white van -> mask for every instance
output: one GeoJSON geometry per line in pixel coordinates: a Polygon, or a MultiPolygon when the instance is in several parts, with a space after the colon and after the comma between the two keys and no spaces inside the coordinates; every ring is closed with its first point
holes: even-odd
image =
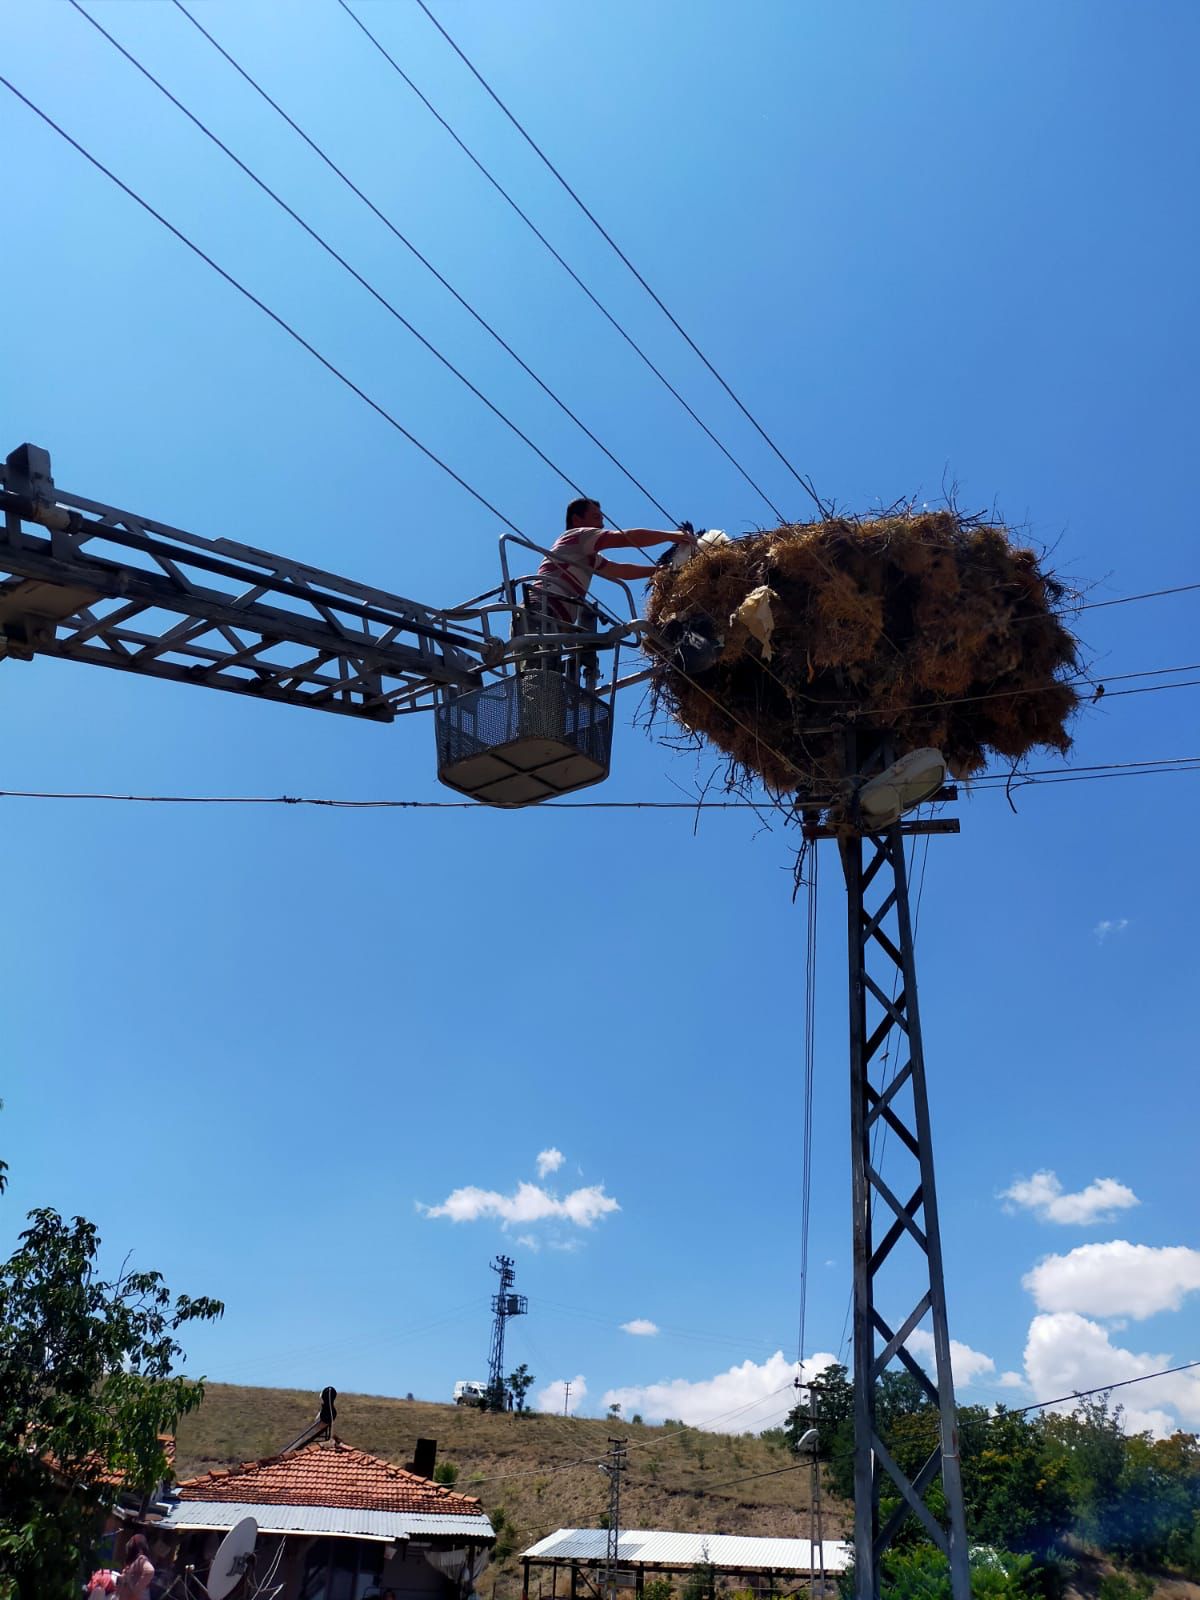
{"type": "Polygon", "coordinates": [[[475,1405],[485,1398],[486,1392],[486,1384],[482,1381],[459,1380],[454,1385],[454,1402],[459,1405],[475,1405]]]}

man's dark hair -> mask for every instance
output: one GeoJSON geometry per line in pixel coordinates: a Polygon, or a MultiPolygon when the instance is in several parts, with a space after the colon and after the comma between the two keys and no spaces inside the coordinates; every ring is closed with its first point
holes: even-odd
{"type": "Polygon", "coordinates": [[[575,517],[583,514],[592,506],[599,508],[599,502],[592,497],[580,497],[569,503],[566,509],[565,526],[569,528],[575,517]]]}

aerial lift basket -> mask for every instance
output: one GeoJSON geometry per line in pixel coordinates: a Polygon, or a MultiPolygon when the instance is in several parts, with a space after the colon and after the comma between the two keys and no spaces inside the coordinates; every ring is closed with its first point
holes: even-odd
{"type": "Polygon", "coordinates": [[[515,808],[560,796],[602,781],[609,773],[612,729],[612,698],[599,696],[560,671],[546,668],[513,673],[489,684],[446,698],[436,709],[438,772],[441,782],[478,801],[500,807],[515,808]]]}

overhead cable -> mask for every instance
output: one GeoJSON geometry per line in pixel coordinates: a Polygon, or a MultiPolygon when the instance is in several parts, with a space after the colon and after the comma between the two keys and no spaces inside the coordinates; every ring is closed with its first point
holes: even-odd
{"type": "Polygon", "coordinates": [[[493,174],[466,144],[345,0],[337,1],[375,48],[426,107],[473,164],[546,248],[596,308],[764,502],[782,524],[790,521],[768,494],[702,419],[679,391],[577,273],[493,174]]]}
{"type": "MultiPolygon", "coordinates": [[[[1195,1369],[1200,1366],[1199,1360],[1079,1391],[1074,1391],[1051,1399],[1036,1401],[1019,1408],[1003,1408],[1003,1417],[1020,1416],[1057,1405],[1085,1399],[1129,1386],[1195,1369]]],[[[806,1460],[783,1467],[703,1486],[705,1492],[792,1472],[809,1469],[810,1463],[806,1460]]],[[[999,1419],[995,1417],[961,1419],[960,1428],[973,1425],[992,1426],[999,1419]]],[[[937,1425],[937,1419],[931,1414],[929,1420],[937,1425]]]]}
{"type": "Polygon", "coordinates": [[[819,852],[811,851],[809,858],[809,875],[807,887],[807,907],[802,1054],[802,1114],[800,1295],[799,1299],[798,1364],[802,1370],[806,1352],[806,1327],[809,1269],[809,1244],[813,1177],[812,1164],[814,1105],[818,908],[818,874],[819,852]]]}
{"type": "MultiPolygon", "coordinates": [[[[375,798],[362,799],[291,795],[218,795],[125,793],[102,791],[59,791],[0,789],[0,799],[115,802],[144,804],[238,806],[296,806],[351,810],[489,810],[478,801],[375,798]]],[[[1104,768],[1017,775],[1010,779],[1001,774],[974,782],[971,791],[1002,791],[1011,786],[1039,786],[1052,783],[1096,781],[1113,778],[1200,773],[1200,756],[1141,763],[1120,763],[1104,768]]],[[[540,801],[539,810],[606,811],[762,811],[765,801],[696,799],[690,800],[540,801]]]]}
{"type": "Polygon", "coordinates": [[[822,516],[829,514],[808,478],[795,467],[684,328],[627,255],[480,72],[434,15],[424,0],[417,0],[418,5],[510,122],[609,245],[711,374],[814,503],[822,516]]]}
{"type": "Polygon", "coordinates": [[[80,0],[69,0],[75,9],[129,62],[181,112],[263,192],[281,208],[317,244],[373,297],[375,301],[399,323],[555,473],[578,496],[587,492],[561,467],[554,461],[497,405],[484,393],[380,291],[263,179],[209,128],[206,123],[185,105],[130,51],[84,8],[80,0]]]}
{"type": "Polygon", "coordinates": [[[0,83],[81,155],[253,305],[267,316],[336,378],[509,529],[524,538],[522,530],[481,493],[324,355],[289,323],[217,262],[145,199],[119,177],[6,77],[0,74],[0,83]]]}
{"type": "Polygon", "coordinates": [[[335,174],[435,278],[447,291],[607,458],[628,481],[676,527],[678,520],[580,418],[562,398],[532,369],[503,337],[449,281],[402,231],[261,85],[213,36],[180,0],[173,0],[176,7],[255,91],[261,96],[335,174]]]}

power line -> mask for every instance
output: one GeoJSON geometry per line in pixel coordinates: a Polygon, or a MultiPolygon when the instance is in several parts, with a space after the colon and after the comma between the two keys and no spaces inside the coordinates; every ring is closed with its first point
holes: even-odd
{"type": "Polygon", "coordinates": [[[261,96],[335,174],[436,279],[469,314],[636,488],[675,526],[678,520],[579,417],[563,399],[530,367],[503,337],[449,281],[418,248],[325,151],[187,9],[182,0],[173,0],[179,10],[242,78],[261,96]]]}
{"type": "Polygon", "coordinates": [[[466,144],[345,0],[337,1],[379,53],[420,100],[473,164],[534,234],[608,322],[760,497],[782,524],[789,520],[760,485],[701,418],[680,392],[589,287],[493,174],[466,144]]]}
{"type": "Polygon", "coordinates": [[[818,877],[819,851],[810,852],[807,912],[804,990],[803,1047],[803,1100],[801,1202],[801,1256],[798,1346],[798,1365],[802,1370],[805,1357],[809,1264],[809,1244],[812,1191],[812,1161],[814,1101],[817,937],[818,927],[818,877]]]}
{"type": "Polygon", "coordinates": [[[498,406],[481,390],[379,290],[223,141],[98,21],[85,9],[80,0],[69,0],[73,7],[134,67],[152,84],[247,176],[259,189],[271,199],[317,244],[364,288],[383,309],[406,330],[527,446],[578,496],[587,492],[561,467],[555,462],[498,406]]]}
{"type": "MultiPolygon", "coordinates": [[[[774,1391],[727,1411],[708,1417],[697,1423],[666,1431],[660,1437],[649,1440],[632,1440],[627,1443],[628,1450],[653,1449],[687,1434],[710,1427],[715,1422],[725,1420],[753,1409],[793,1388],[793,1383],[790,1379],[787,1384],[774,1391]]],[[[608,1458],[603,1455],[583,1458],[574,1461],[551,1464],[550,1476],[562,1471],[571,1471],[587,1466],[596,1466],[608,1458]]],[[[546,1469],[532,1468],[475,1480],[476,1483],[492,1483],[535,1475],[546,1469]]],[[[584,1421],[600,1419],[579,1419],[584,1421]]]]}
{"type": "Polygon", "coordinates": [[[1119,597],[1109,600],[1089,602],[1078,606],[1078,610],[1100,609],[1144,600],[1200,590],[1200,581],[1119,597]]]}
{"type": "Polygon", "coordinates": [[[519,527],[333,363],[282,317],[226,270],[144,198],[122,180],[6,77],[0,74],[0,83],[81,155],[253,305],[262,312],[312,356],[329,372],[501,522],[524,539],[524,534],[519,527]]]}
{"type": "Polygon", "coordinates": [[[828,515],[827,510],[807,477],[799,472],[742,401],[586,204],[429,9],[424,0],[417,0],[418,5],[495,103],[609,245],[734,403],[813,501],[822,516],[828,515]]]}
{"type": "MultiPolygon", "coordinates": [[[[1018,1416],[1074,1400],[1081,1400],[1154,1379],[1176,1374],[1200,1367],[1200,1359],[1131,1378],[1097,1386],[1083,1391],[1075,1391],[1050,1399],[1038,1401],[1019,1408],[1003,1408],[1003,1417],[1018,1416]]],[[[810,1464],[806,1461],[739,1478],[702,1486],[706,1492],[795,1471],[806,1470],[810,1464]]],[[[961,1426],[994,1426],[998,1418],[992,1416],[962,1419],[961,1426]]]]}
{"type": "MultiPolygon", "coordinates": [[[[352,810],[485,810],[477,800],[459,801],[385,798],[351,799],[319,796],[281,795],[219,795],[124,793],[104,791],[55,791],[2,789],[0,799],[13,799],[177,805],[253,806],[299,806],[352,810]]],[[[1034,774],[1017,775],[1011,780],[999,775],[975,782],[974,788],[980,792],[1006,789],[1012,784],[1032,786],[1064,782],[1084,782],[1123,777],[1175,775],[1200,771],[1200,755],[1140,763],[1117,763],[1110,767],[1082,770],[1077,773],[1048,771],[1046,776],[1034,774]]],[[[539,809],[639,811],[762,811],[762,802],[743,800],[716,801],[699,799],[695,801],[630,800],[540,802],[539,809]]]]}

